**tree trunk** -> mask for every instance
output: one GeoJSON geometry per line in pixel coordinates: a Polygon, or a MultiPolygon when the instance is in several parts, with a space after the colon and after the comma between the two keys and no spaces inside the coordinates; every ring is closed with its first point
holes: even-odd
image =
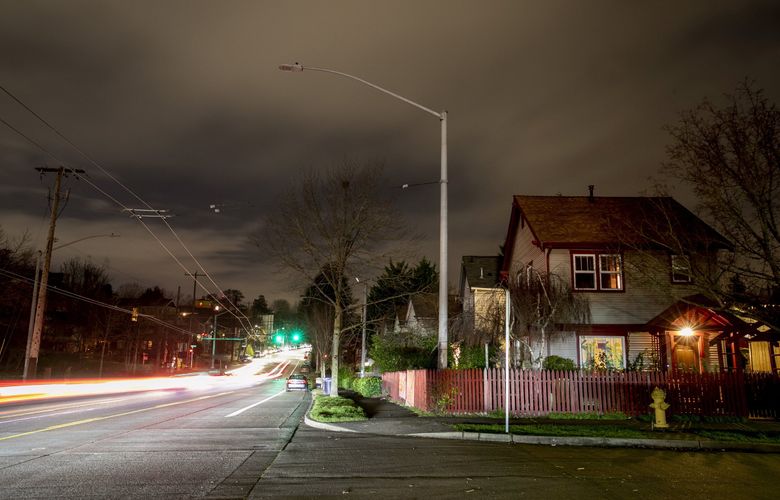
{"type": "Polygon", "coordinates": [[[342,313],[340,303],[340,301],[336,300],[334,315],[334,322],[332,346],[331,361],[331,385],[329,395],[332,396],[338,396],[338,378],[339,362],[340,340],[340,333],[342,325],[342,313]]]}

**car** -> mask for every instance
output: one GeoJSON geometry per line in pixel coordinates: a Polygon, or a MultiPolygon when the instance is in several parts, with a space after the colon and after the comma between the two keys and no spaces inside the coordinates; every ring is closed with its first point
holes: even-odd
{"type": "Polygon", "coordinates": [[[305,365],[305,364],[301,367],[300,372],[304,374],[311,372],[311,368],[309,365],[305,365]]]}
{"type": "Polygon", "coordinates": [[[286,382],[286,391],[297,390],[301,390],[308,391],[309,389],[308,379],[305,375],[298,373],[294,373],[289,376],[286,382]]]}

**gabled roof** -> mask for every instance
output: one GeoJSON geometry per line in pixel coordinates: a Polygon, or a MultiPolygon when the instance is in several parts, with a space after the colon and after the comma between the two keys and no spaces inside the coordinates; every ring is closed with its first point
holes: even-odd
{"type": "Polygon", "coordinates": [[[502,260],[500,256],[463,256],[462,261],[462,275],[467,281],[469,286],[473,288],[492,288],[497,287],[500,281],[499,276],[502,260]]]}
{"type": "MultiPolygon", "coordinates": [[[[411,295],[409,303],[409,308],[406,314],[407,318],[413,310],[414,316],[417,320],[428,319],[438,319],[438,294],[434,293],[420,293],[411,295]]],[[[458,316],[459,312],[459,303],[456,296],[448,295],[448,317],[458,316]]]]}
{"type": "MultiPolygon", "coordinates": [[[[661,224],[674,226],[678,231],[707,237],[722,244],[727,241],[724,237],[671,197],[622,197],[514,196],[515,205],[519,207],[533,232],[544,246],[567,244],[590,243],[610,244],[619,242],[617,231],[627,229],[619,226],[619,222],[631,224],[654,224],[656,230],[662,230],[661,224]]],[[[634,238],[639,239],[639,235],[635,233],[634,238]]]]}
{"type": "Polygon", "coordinates": [[[598,248],[625,245],[658,245],[660,241],[673,235],[709,248],[732,248],[731,243],[714,229],[671,197],[614,197],[568,196],[536,196],[518,195],[513,197],[512,211],[504,249],[506,263],[511,261],[515,236],[520,223],[524,220],[534,236],[534,243],[541,248],[598,248]]]}

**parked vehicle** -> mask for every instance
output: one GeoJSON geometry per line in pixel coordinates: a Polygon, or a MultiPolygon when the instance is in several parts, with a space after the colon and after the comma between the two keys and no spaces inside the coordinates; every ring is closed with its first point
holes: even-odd
{"type": "Polygon", "coordinates": [[[286,382],[286,391],[297,390],[309,391],[308,378],[303,374],[297,373],[289,376],[286,382]]]}

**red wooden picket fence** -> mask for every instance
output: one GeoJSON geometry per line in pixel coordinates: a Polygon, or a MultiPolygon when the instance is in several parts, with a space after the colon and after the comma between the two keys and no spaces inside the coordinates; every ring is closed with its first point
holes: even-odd
{"type": "MultiPolygon", "coordinates": [[[[657,386],[666,391],[671,414],[687,415],[780,418],[780,377],[769,374],[704,373],[619,372],[562,371],[547,370],[509,370],[509,413],[518,416],[545,416],[551,413],[621,413],[632,416],[649,413],[650,393],[657,386]]],[[[410,370],[383,374],[383,390],[392,399],[425,411],[443,411],[453,413],[488,413],[505,408],[504,369],[471,369],[467,370],[410,370]]]]}

